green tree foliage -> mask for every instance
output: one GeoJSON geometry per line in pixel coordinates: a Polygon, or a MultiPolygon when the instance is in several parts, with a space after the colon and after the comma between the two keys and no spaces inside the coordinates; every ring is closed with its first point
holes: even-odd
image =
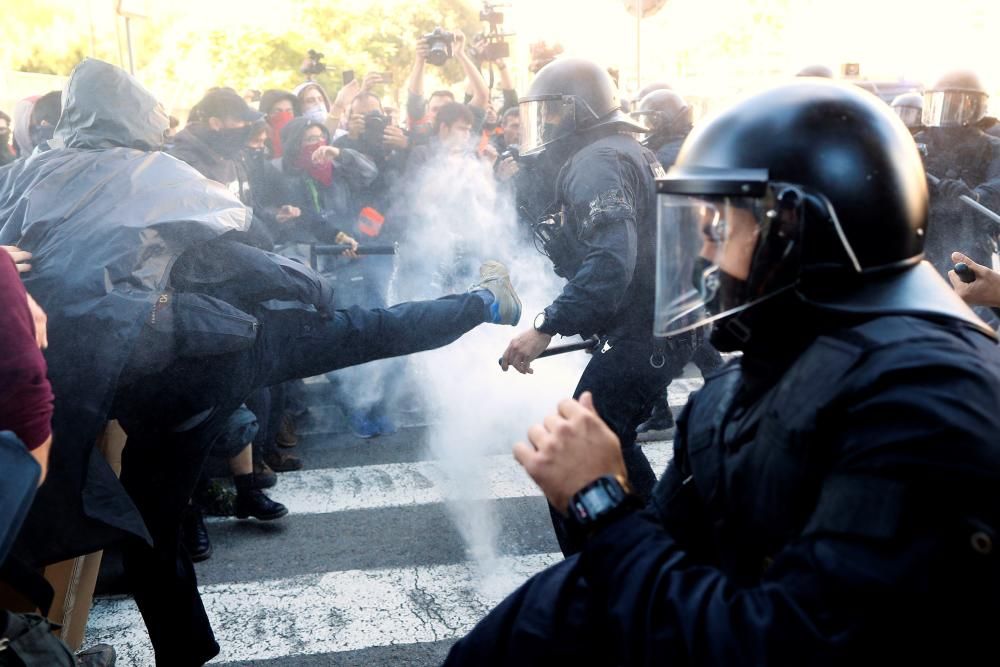
{"type": "MultiPolygon", "coordinates": [[[[222,85],[240,89],[291,88],[306,78],[298,71],[308,48],[324,53],[328,71],[316,78],[333,96],[340,87],[342,71],[352,69],[360,77],[369,72],[393,72],[393,86],[381,92],[396,96],[405,83],[414,55],[415,39],[439,26],[462,29],[469,35],[481,29],[474,0],[441,0],[358,2],[351,0],[291,0],[272,7],[281,13],[281,21],[258,20],[233,12],[230,20],[205,21],[196,2],[180,2],[167,9],[156,2],[151,18],[131,22],[138,77],[171,107],[188,108],[208,87],[222,85]]],[[[7,51],[0,61],[0,67],[23,71],[65,75],[95,47],[97,57],[126,66],[124,22],[113,15],[113,1],[70,2],[66,0],[34,0],[30,3],[12,2],[0,35],[7,51]]],[[[429,73],[447,84],[461,80],[461,69],[454,63],[429,73]]]]}

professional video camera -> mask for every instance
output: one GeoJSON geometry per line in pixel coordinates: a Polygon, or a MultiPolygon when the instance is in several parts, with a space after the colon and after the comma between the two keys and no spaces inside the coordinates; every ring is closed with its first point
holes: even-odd
{"type": "Polygon", "coordinates": [[[327,67],[322,61],[324,54],[311,49],[307,51],[307,56],[300,68],[301,73],[311,78],[316,75],[321,74],[326,71],[327,67]]]}
{"type": "Polygon", "coordinates": [[[504,21],[504,14],[496,10],[510,5],[493,4],[487,0],[484,0],[483,7],[479,15],[480,20],[488,24],[490,28],[476,36],[476,45],[470,49],[472,58],[478,63],[495,61],[510,56],[510,47],[505,38],[514,36],[514,33],[502,33],[502,25],[504,21]]]}
{"type": "Polygon", "coordinates": [[[438,66],[443,66],[452,55],[452,46],[454,42],[454,34],[444,30],[439,26],[430,33],[423,36],[423,40],[427,43],[428,53],[426,60],[431,64],[438,66]]]}

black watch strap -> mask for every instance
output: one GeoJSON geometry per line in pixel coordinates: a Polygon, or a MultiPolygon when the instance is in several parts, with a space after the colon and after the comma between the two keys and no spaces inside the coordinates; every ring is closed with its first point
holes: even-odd
{"type": "Polygon", "coordinates": [[[626,481],[617,479],[615,476],[607,475],[599,478],[582,489],[573,496],[570,502],[569,511],[571,521],[578,527],[589,533],[636,507],[635,498],[631,494],[626,481]]]}

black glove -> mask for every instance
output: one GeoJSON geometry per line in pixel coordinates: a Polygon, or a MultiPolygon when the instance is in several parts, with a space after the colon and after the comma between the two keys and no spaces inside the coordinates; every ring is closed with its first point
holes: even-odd
{"type": "Polygon", "coordinates": [[[936,189],[937,193],[941,196],[949,198],[957,198],[964,195],[969,197],[974,200],[978,201],[978,196],[962,179],[944,179],[939,182],[936,189]]]}

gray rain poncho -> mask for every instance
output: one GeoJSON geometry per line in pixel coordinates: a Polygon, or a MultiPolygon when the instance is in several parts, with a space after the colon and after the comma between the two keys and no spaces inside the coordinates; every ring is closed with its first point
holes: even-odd
{"type": "Polygon", "coordinates": [[[250,213],[237,198],[184,163],[158,151],[168,119],[154,97],[122,69],[89,58],[75,68],[64,91],[62,115],[49,149],[0,169],[0,244],[14,244],[33,253],[32,270],[23,276],[27,289],[48,313],[49,347],[45,354],[55,398],[54,439],[48,480],[39,492],[14,552],[31,564],[45,564],[97,550],[127,533],[149,539],[137,510],[94,445],[107,420],[118,379],[131,354],[143,321],[167,284],[172,263],[187,248],[249,225],[250,213]]]}

